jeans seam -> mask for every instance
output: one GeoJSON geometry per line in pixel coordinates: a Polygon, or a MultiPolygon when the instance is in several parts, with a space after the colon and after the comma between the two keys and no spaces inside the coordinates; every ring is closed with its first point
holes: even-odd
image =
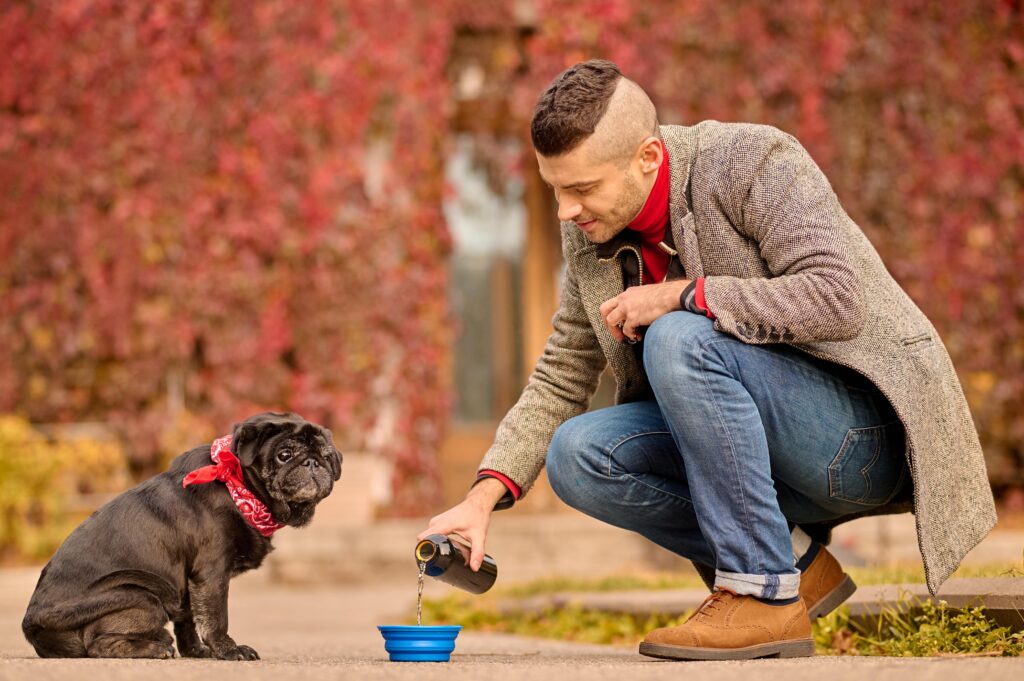
{"type": "MultiPolygon", "coordinates": [[[[720,425],[725,435],[732,459],[732,473],[737,481],[742,479],[736,467],[738,458],[734,443],[726,423],[717,399],[712,390],[707,376],[708,368],[705,362],[709,348],[719,342],[735,340],[730,338],[699,340],[699,361],[701,369],[701,376],[707,392],[711,397],[711,401],[720,425]]],[[[737,489],[743,516],[742,520],[744,529],[748,536],[754,536],[749,523],[749,514],[747,501],[741,486],[737,485],[737,489]]],[[[763,572],[764,559],[755,543],[752,543],[754,555],[756,562],[756,569],[763,572]]]]}
{"type": "Polygon", "coordinates": [[[605,449],[606,464],[607,468],[606,476],[612,477],[612,473],[611,466],[612,456],[617,449],[624,444],[635,438],[650,435],[672,435],[670,431],[643,431],[631,433],[625,436],[620,440],[605,449]]]}
{"type": "Polygon", "coordinates": [[[661,493],[686,504],[692,508],[693,506],[692,500],[690,500],[663,489],[656,487],[645,482],[632,474],[626,473],[623,476],[641,485],[650,490],[661,493]]]}
{"type": "MultiPolygon", "coordinates": [[[[813,370],[813,373],[818,373],[826,375],[834,382],[847,388],[847,383],[843,380],[825,371],[822,371],[813,365],[808,366],[808,364],[798,361],[784,354],[774,353],[774,358],[783,361],[804,371],[813,370]]],[[[723,340],[735,340],[733,339],[716,339],[709,342],[720,342],[723,340]]],[[[811,354],[807,356],[813,357],[811,354]]],[[[736,342],[742,342],[737,340],[736,342]]]]}

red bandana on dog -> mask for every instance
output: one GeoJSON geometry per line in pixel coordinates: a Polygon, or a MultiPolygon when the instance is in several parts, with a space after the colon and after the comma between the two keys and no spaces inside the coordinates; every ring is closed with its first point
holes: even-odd
{"type": "Polygon", "coordinates": [[[245,487],[240,464],[236,456],[230,451],[231,435],[227,435],[214,441],[211,448],[211,458],[214,464],[197,469],[186,475],[183,480],[183,487],[210,482],[217,480],[224,482],[231,496],[242,515],[264,537],[271,537],[275,531],[281,528],[283,524],[276,522],[268,508],[245,487]]]}

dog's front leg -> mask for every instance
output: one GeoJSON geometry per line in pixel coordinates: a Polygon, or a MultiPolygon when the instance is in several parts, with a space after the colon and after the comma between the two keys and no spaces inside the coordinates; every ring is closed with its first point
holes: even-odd
{"type": "Polygon", "coordinates": [[[201,640],[196,630],[191,608],[190,598],[187,589],[180,616],[174,620],[174,631],[178,650],[181,657],[206,658],[212,657],[213,653],[201,640]]]}
{"type": "Polygon", "coordinates": [[[228,634],[228,610],[227,605],[229,577],[228,567],[219,565],[193,575],[189,580],[189,593],[194,624],[199,638],[212,651],[213,657],[228,660],[255,660],[260,658],[252,647],[237,644],[228,634]]]}
{"type": "Polygon", "coordinates": [[[195,624],[191,617],[191,613],[189,611],[188,618],[183,620],[174,622],[174,629],[175,637],[179,654],[183,657],[204,658],[208,658],[213,656],[211,649],[203,643],[196,630],[195,624]]]}

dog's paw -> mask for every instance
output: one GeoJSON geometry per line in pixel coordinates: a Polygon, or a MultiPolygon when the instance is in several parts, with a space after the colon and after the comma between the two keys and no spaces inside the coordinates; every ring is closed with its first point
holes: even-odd
{"type": "Polygon", "coordinates": [[[187,658],[210,658],[214,656],[213,651],[207,646],[201,643],[191,647],[183,649],[179,649],[181,656],[187,658]]]}
{"type": "Polygon", "coordinates": [[[238,646],[239,652],[244,656],[240,659],[251,660],[259,660],[260,658],[259,654],[251,647],[244,645],[238,646]]]}
{"type": "Polygon", "coordinates": [[[231,646],[226,647],[216,652],[216,658],[224,660],[259,660],[260,658],[257,652],[251,647],[244,645],[231,646]]]}

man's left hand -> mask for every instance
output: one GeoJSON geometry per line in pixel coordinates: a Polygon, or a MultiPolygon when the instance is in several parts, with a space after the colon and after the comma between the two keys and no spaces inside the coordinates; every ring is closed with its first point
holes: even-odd
{"type": "Polygon", "coordinates": [[[630,287],[621,294],[604,302],[600,307],[602,318],[612,336],[620,342],[641,340],[641,335],[635,330],[639,327],[648,326],[659,317],[669,312],[681,310],[679,297],[691,281],[687,279],[679,279],[668,282],[630,287]]]}

